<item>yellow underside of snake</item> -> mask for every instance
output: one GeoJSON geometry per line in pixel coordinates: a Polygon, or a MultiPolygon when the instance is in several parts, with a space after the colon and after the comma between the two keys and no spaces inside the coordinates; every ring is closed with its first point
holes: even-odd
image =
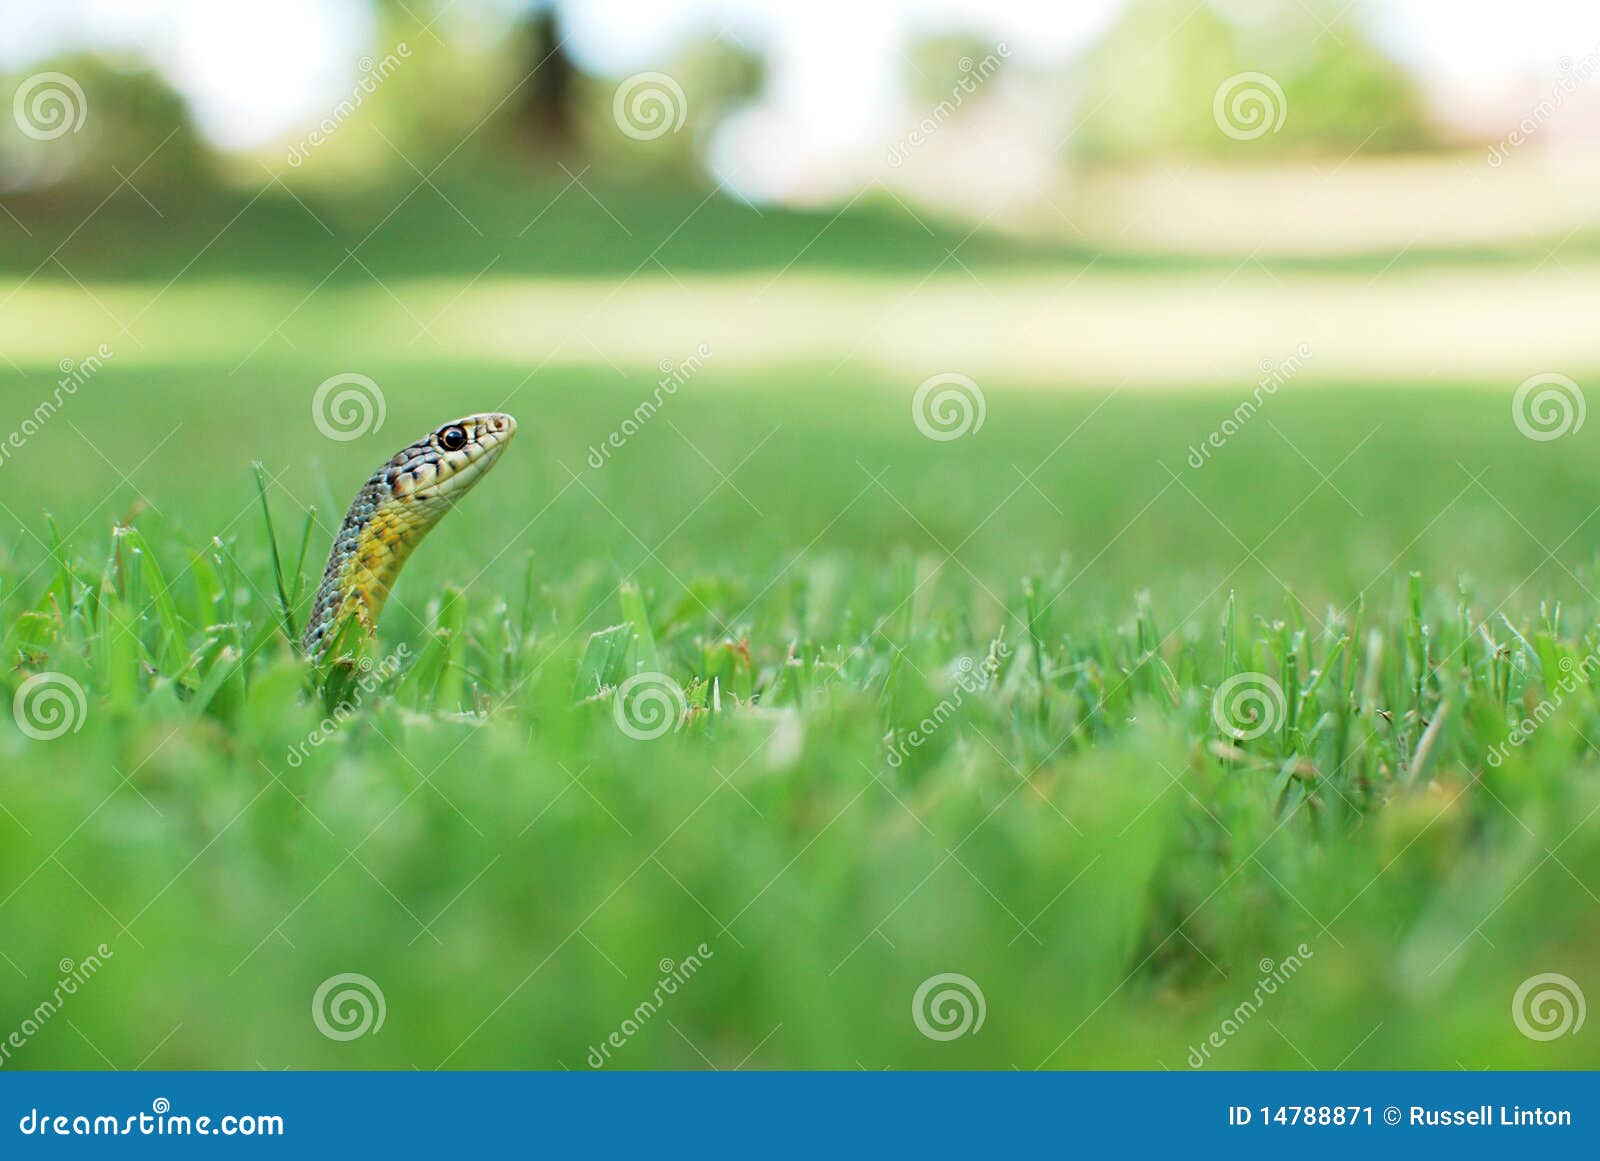
{"type": "Polygon", "coordinates": [[[373,632],[392,587],[415,548],[463,496],[491,469],[516,433],[516,421],[505,413],[482,413],[454,420],[400,451],[373,474],[354,499],[335,539],[302,641],[303,651],[317,660],[345,621],[353,618],[367,635],[373,632]]]}

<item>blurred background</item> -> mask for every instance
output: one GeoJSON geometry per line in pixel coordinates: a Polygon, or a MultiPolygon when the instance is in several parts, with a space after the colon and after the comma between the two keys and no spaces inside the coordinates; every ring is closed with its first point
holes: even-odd
{"type": "MultiPolygon", "coordinates": [[[[888,510],[906,541],[955,543],[995,502],[981,484],[1035,470],[1017,502],[1062,523],[1064,496],[1098,495],[1060,529],[1103,569],[1142,576],[1174,555],[1201,566],[1219,529],[1195,525],[1188,489],[1247,544],[1282,548],[1271,574],[1344,599],[1406,550],[1450,573],[1466,558],[1552,573],[1545,549],[1573,530],[1540,504],[1513,527],[1471,482],[1476,424],[1502,458],[1540,454],[1542,484],[1510,469],[1501,486],[1569,489],[1560,474],[1584,468],[1572,440],[1547,449],[1500,439],[1516,385],[1539,373],[1577,376],[1600,361],[1594,205],[1600,204],[1600,28],[1583,3],[1531,0],[1509,21],[1436,0],[1101,0],[1073,5],[937,0],[825,4],[314,0],[269,4],[68,1],[0,6],[0,63],[12,101],[0,132],[0,387],[26,416],[66,373],[105,348],[93,406],[32,438],[76,467],[49,480],[0,470],[0,498],[20,523],[59,503],[79,521],[174,495],[203,534],[237,511],[251,458],[308,471],[345,450],[308,438],[311,393],[332,375],[362,373],[385,391],[390,429],[365,455],[433,426],[441,411],[503,406],[530,420],[547,471],[529,486],[556,492],[663,375],[706,348],[682,414],[716,416],[690,448],[656,424],[629,473],[595,473],[592,484],[653,545],[651,478],[711,488],[728,472],[775,479],[820,455],[818,511],[837,512],[861,480],[858,415],[884,417],[879,433],[971,472],[959,522],[937,507],[923,528],[888,510]],[[939,374],[964,375],[986,394],[991,443],[931,449],[901,420],[918,385],[939,374]],[[1238,455],[1202,456],[1197,449],[1268,378],[1294,383],[1238,455]],[[1344,532],[1350,557],[1294,575],[1304,547],[1344,532]],[[1391,489],[1370,467],[1402,463],[1414,496],[1363,523],[1391,489]],[[1239,487],[1265,472],[1289,485],[1281,497],[1239,487]],[[1140,512],[1148,534],[1111,541],[1140,512]]],[[[1003,520],[979,529],[973,556],[1005,575],[1019,563],[1003,520]]],[[[563,546],[592,526],[591,509],[543,523],[563,546]]],[[[780,541],[808,542],[826,523],[794,514],[780,541]]],[[[324,494],[297,488],[302,503],[341,508],[344,475],[324,494]]],[[[750,509],[734,500],[721,532],[745,536],[750,509]]],[[[869,521],[854,543],[889,546],[869,521]]],[[[616,528],[587,548],[614,552],[616,528]]]]}
{"type": "MultiPolygon", "coordinates": [[[[895,0],[789,7],[752,0],[521,2],[513,0],[299,0],[273,5],[67,0],[50,6],[6,3],[0,53],[16,115],[0,137],[5,262],[17,272],[1,336],[12,360],[33,359],[65,337],[45,292],[112,278],[168,291],[152,300],[110,295],[76,326],[138,346],[182,311],[171,305],[225,274],[374,294],[402,313],[397,328],[421,352],[521,359],[657,356],[675,322],[723,324],[728,361],[772,363],[792,355],[915,366],[955,353],[1029,380],[1227,378],[1286,338],[1311,341],[1325,374],[1424,377],[1521,365],[1528,356],[1592,356],[1567,264],[1584,259],[1600,170],[1595,17],[1581,2],[1534,0],[1511,21],[1471,15],[1442,0],[1338,3],[1327,0],[1098,0],[1072,5],[895,0]],[[749,313],[792,320],[750,331],[735,302],[692,316],[711,275],[758,270],[777,300],[742,304],[749,313]],[[510,320],[501,290],[586,278],[603,283],[510,320]],[[876,275],[854,303],[808,293],[816,273],[876,275]],[[598,308],[630,290],[654,309],[624,334],[598,308]],[[1286,297],[1269,272],[1363,273],[1286,297]],[[1430,279],[1444,257],[1478,264],[1483,286],[1430,279]],[[417,301],[425,286],[465,292],[447,312],[417,301]],[[955,334],[939,324],[954,310],[967,321],[955,334]],[[1514,303],[1492,292],[1517,280],[1514,303]]],[[[282,354],[275,303],[262,298],[182,341],[184,351],[282,354]]]]}
{"type": "MultiPolygon", "coordinates": [[[[131,522],[192,593],[183,629],[209,648],[276,621],[251,461],[262,462],[285,541],[314,507],[306,560],[314,571],[351,494],[394,450],[457,414],[503,408],[520,419],[517,446],[412,563],[384,619],[386,645],[463,623],[450,583],[465,587],[470,667],[377,715],[448,787],[448,810],[363,726],[300,774],[269,766],[311,718],[283,642],[271,639],[221,726],[192,714],[148,664],[107,695],[84,648],[95,728],[49,749],[0,736],[16,777],[0,820],[7,993],[26,1011],[59,957],[110,938],[130,971],[74,1009],[93,1046],[59,1030],[31,1046],[33,1064],[574,1066],[635,1003],[656,962],[713,940],[724,975],[625,1065],[1177,1066],[1251,987],[1257,963],[1315,939],[1318,986],[1232,1044],[1224,1067],[1580,1065],[1585,1043],[1536,1044],[1507,1025],[1505,999],[1529,973],[1594,963],[1594,831],[1562,848],[1594,780],[1509,773],[1452,811],[1516,696],[1535,687],[1530,637],[1593,627],[1594,593],[1600,478],[1584,396],[1600,359],[1600,13],[1577,0],[1472,6],[1440,0],[584,0],[533,4],[504,0],[0,0],[0,572],[16,656],[72,665],[75,626],[105,627],[94,607],[58,617],[122,552],[109,530],[131,522]],[[1312,822],[1279,829],[1300,772],[1288,741],[1243,775],[1213,752],[1203,692],[1233,659],[1234,592],[1242,634],[1297,668],[1306,639],[1382,674],[1361,697],[1401,719],[1350,781],[1351,815],[1319,788],[1312,822]],[[805,740],[735,719],[708,763],[696,738],[650,756],[572,711],[582,643],[643,607],[674,674],[805,710],[805,740]],[[884,736],[938,702],[950,664],[1024,622],[1038,646],[980,740],[950,731],[863,818],[884,736]],[[1367,824],[1401,766],[1427,758],[1430,648],[1423,598],[1460,650],[1487,645],[1501,700],[1433,752],[1440,783],[1367,824]],[[943,1055],[904,1019],[916,982],[966,962],[990,990],[991,1025],[943,1055]],[[346,1052],[299,1016],[316,982],[354,968],[383,975],[395,1024],[346,1052]],[[504,710],[467,763],[420,719],[484,706],[504,710]],[[1090,830],[1092,850],[1038,806],[1060,801],[1090,830]],[[986,826],[964,872],[939,851],[986,826]],[[102,705],[121,696],[130,726],[115,738],[102,705]],[[1198,793],[1166,793],[1192,758],[1198,793]]],[[[1564,777],[1577,742],[1549,730],[1540,759],[1564,777]]]]}

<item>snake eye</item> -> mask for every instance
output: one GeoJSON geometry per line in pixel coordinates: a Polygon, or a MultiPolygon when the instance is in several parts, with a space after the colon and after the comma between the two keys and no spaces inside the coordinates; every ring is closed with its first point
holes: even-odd
{"type": "Polygon", "coordinates": [[[440,443],[444,450],[454,452],[462,450],[468,444],[468,438],[464,430],[458,426],[452,426],[443,430],[439,437],[440,443]]]}

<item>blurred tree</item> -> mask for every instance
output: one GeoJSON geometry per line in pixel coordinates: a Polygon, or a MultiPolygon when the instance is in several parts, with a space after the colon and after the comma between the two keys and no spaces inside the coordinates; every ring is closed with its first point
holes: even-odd
{"type": "Polygon", "coordinates": [[[401,0],[378,0],[379,32],[361,59],[370,69],[353,61],[348,115],[333,107],[326,114],[337,123],[333,132],[314,122],[280,142],[269,161],[285,180],[348,191],[419,171],[426,173],[443,158],[498,148],[486,126],[517,81],[522,60],[509,33],[512,21],[481,6],[440,7],[432,12],[401,0]],[[313,130],[324,130],[323,141],[337,144],[317,143],[313,130]]]}
{"type": "Polygon", "coordinates": [[[1257,0],[1247,5],[1216,0],[1195,9],[1189,0],[1134,0],[1087,59],[1077,129],[1069,145],[1088,160],[1141,160],[1170,156],[1264,157],[1288,151],[1346,154],[1428,148],[1438,143],[1413,78],[1374,46],[1360,25],[1327,0],[1257,0]]]}
{"type": "Polygon", "coordinates": [[[210,155],[191,126],[186,105],[161,76],[142,63],[128,63],[89,56],[72,56],[44,64],[25,76],[6,77],[0,85],[7,115],[0,119],[0,191],[20,192],[63,184],[92,191],[113,189],[129,175],[138,187],[202,184],[213,176],[210,155]]]}
{"type": "Polygon", "coordinates": [[[670,168],[686,173],[699,166],[699,151],[708,136],[732,111],[754,99],[761,89],[764,74],[762,58],[740,44],[721,37],[693,41],[667,63],[626,78],[589,78],[584,87],[582,112],[585,135],[598,159],[614,163],[617,168],[670,168]],[[658,133],[657,115],[667,117],[666,130],[658,133]],[[642,118],[630,133],[625,126],[634,117],[642,118]]]}
{"type": "Polygon", "coordinates": [[[523,86],[519,112],[522,132],[536,151],[567,152],[577,143],[575,100],[577,96],[576,69],[565,48],[559,10],[556,6],[536,5],[524,19],[521,34],[524,43],[521,51],[529,72],[529,81],[523,86]]]}

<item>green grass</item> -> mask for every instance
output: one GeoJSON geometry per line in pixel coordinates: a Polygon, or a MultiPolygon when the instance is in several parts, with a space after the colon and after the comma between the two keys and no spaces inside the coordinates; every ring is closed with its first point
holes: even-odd
{"type": "MultiPolygon", "coordinates": [[[[1534,1043],[1511,1022],[1512,992],[1539,971],[1593,980],[1600,881],[1600,697],[1582,660],[1600,646],[1595,549],[1600,470],[1583,433],[1543,445],[1517,435],[1504,391],[1467,384],[1404,393],[1296,382],[1198,471],[1184,457],[1237,403],[1230,392],[1047,394],[989,384],[982,432],[935,444],[911,425],[908,387],[802,367],[750,384],[704,372],[597,471],[585,455],[631,413],[645,389],[608,369],[550,366],[534,377],[464,364],[370,368],[390,400],[385,430],[344,445],[316,435],[301,367],[259,359],[243,371],[108,368],[0,469],[6,531],[0,579],[6,701],[32,673],[62,672],[87,692],[79,730],[34,741],[0,715],[0,1040],[52,992],[59,964],[106,944],[113,957],[5,1067],[578,1067],[654,993],[663,960],[712,953],[610,1061],[612,1067],[1187,1067],[1186,1058],[1302,943],[1305,965],[1210,1055],[1213,1067],[1548,1067],[1592,1064],[1584,1036],[1534,1043]],[[402,580],[370,657],[404,655],[322,745],[307,745],[334,699],[289,647],[252,461],[260,460],[296,617],[348,496],[379,460],[444,417],[505,402],[522,429],[501,466],[421,550],[402,580]],[[339,1044],[318,1034],[309,1009],[319,983],[347,971],[377,980],[388,1007],[382,1033],[339,1044]],[[634,670],[660,670],[682,686],[689,713],[678,731],[640,742],[617,728],[612,687],[634,670]],[[919,983],[945,971],[971,976],[987,998],[982,1031],[945,1043],[919,1035],[910,1012],[919,983]],[[1275,728],[1244,743],[1226,737],[1211,713],[1216,687],[1244,671],[1268,675],[1285,693],[1275,728]],[[1495,765],[1489,754],[1571,672],[1555,715],[1495,765]],[[956,699],[961,658],[997,661],[995,680],[956,699]],[[296,572],[307,508],[315,507],[308,558],[296,572]],[[908,737],[930,715],[942,723],[915,748],[908,737]]],[[[31,412],[49,370],[0,380],[6,415],[31,412]]]]}

